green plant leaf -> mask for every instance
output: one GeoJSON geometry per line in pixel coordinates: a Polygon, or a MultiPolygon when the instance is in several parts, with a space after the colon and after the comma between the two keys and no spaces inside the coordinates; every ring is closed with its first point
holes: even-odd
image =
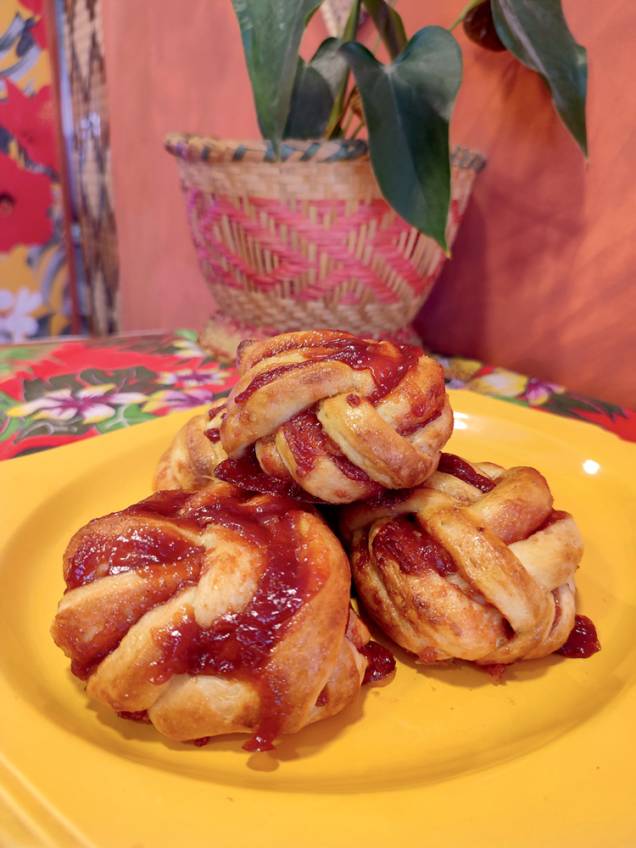
{"type": "MultiPolygon", "coordinates": [[[[339,86],[325,132],[325,136],[328,138],[341,134],[341,129],[340,125],[343,115],[345,104],[345,99],[349,78],[349,71],[347,67],[347,71],[339,86]]],[[[354,40],[358,31],[360,14],[360,6],[361,0],[353,0],[349,15],[345,25],[341,40],[344,43],[354,40]]]]}
{"type": "Polygon", "coordinates": [[[287,120],[294,82],[300,42],[308,18],[322,2],[321,0],[231,0],[239,22],[246,61],[251,82],[259,125],[263,136],[271,141],[277,153],[287,120]]]}
{"type": "Polygon", "coordinates": [[[565,125],[583,152],[587,157],[587,136],[585,112],[587,85],[587,50],[574,40],[564,16],[560,0],[491,0],[494,23],[500,39],[509,51],[526,66],[539,73],[549,86],[556,109],[565,125]]]}
{"type": "Polygon", "coordinates": [[[464,19],[472,9],[484,2],[489,0],[468,0],[458,16],[448,29],[451,31],[456,28],[464,19]]]}
{"type": "Polygon", "coordinates": [[[407,44],[407,38],[401,16],[384,0],[362,0],[364,5],[389,53],[391,59],[395,59],[407,44]]]}
{"type": "Polygon", "coordinates": [[[23,387],[24,401],[29,402],[35,400],[49,393],[65,389],[69,389],[72,393],[82,388],[82,383],[80,383],[75,375],[71,374],[65,374],[61,375],[56,375],[46,379],[37,378],[24,381],[23,387]]]}
{"type": "Polygon", "coordinates": [[[338,92],[348,72],[348,66],[345,58],[338,52],[342,42],[335,38],[327,38],[320,46],[309,63],[305,63],[299,56],[288,119],[284,134],[285,139],[299,139],[318,138],[323,135],[338,92]]]}
{"type": "Polygon", "coordinates": [[[449,121],[461,80],[462,66],[460,49],[454,38],[445,28],[430,26],[418,31],[393,63],[383,66],[367,49],[357,42],[343,45],[341,49],[352,67],[362,99],[368,133],[372,165],[382,193],[393,208],[413,226],[432,237],[446,250],[445,233],[450,195],[449,121]]]}

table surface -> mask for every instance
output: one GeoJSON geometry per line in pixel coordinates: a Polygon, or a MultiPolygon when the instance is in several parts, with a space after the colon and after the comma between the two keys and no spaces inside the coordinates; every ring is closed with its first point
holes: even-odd
{"type": "MultiPolygon", "coordinates": [[[[173,333],[151,333],[71,340],[54,340],[44,343],[0,347],[0,459],[7,459],[54,447],[133,425],[176,411],[205,404],[228,392],[237,378],[237,370],[216,360],[198,346],[196,333],[191,330],[180,330],[173,333]]],[[[584,420],[611,431],[626,440],[636,441],[636,413],[622,407],[572,393],[563,387],[474,360],[433,354],[443,367],[449,386],[474,391],[541,411],[584,420]]]]}

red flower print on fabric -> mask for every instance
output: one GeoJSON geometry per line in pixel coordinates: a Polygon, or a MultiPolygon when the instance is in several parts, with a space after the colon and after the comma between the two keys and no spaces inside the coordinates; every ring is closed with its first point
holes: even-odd
{"type": "Polygon", "coordinates": [[[15,161],[5,154],[0,154],[0,252],[5,252],[19,244],[43,244],[51,238],[53,228],[52,221],[48,214],[52,201],[50,180],[48,176],[23,169],[15,161]]]}
{"type": "Polygon", "coordinates": [[[32,14],[37,15],[41,15],[43,10],[43,0],[19,0],[20,5],[29,10],[32,14]]]}
{"type": "Polygon", "coordinates": [[[5,79],[7,97],[0,101],[0,125],[11,134],[33,162],[46,166],[56,171],[58,167],[58,157],[56,148],[54,131],[52,90],[50,85],[45,85],[35,94],[31,96],[27,95],[10,80],[5,79]]]}

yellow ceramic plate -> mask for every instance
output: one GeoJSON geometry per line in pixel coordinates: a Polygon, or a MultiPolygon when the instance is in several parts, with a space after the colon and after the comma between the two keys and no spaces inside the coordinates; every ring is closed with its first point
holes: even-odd
{"type": "Polygon", "coordinates": [[[63,587],[60,559],[70,534],[89,519],[124,506],[148,494],[155,460],[187,415],[179,415],[0,465],[0,512],[3,530],[0,605],[0,786],[5,803],[0,816],[0,844],[72,846],[288,846],[317,847],[410,845],[450,848],[457,846],[619,846],[636,844],[635,780],[636,776],[636,565],[633,544],[636,498],[635,447],[597,428],[460,391],[452,396],[457,415],[451,450],[477,460],[488,459],[506,465],[533,464],[549,477],[558,506],[573,511],[583,531],[587,548],[579,575],[579,608],[595,620],[604,649],[589,660],[546,659],[515,666],[504,685],[494,685],[486,674],[465,665],[424,672],[401,660],[393,684],[366,690],[344,714],[286,739],[275,754],[246,755],[238,737],[228,737],[202,748],[163,742],[150,728],[121,720],[88,702],[47,632],[63,587]]]}

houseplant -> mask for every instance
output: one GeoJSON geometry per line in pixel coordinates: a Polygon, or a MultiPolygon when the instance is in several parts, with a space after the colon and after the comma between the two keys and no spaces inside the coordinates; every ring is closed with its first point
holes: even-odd
{"type": "Polygon", "coordinates": [[[585,154],[587,150],[585,119],[587,56],[569,32],[559,0],[470,0],[449,30],[435,26],[422,27],[408,41],[398,12],[383,0],[354,0],[341,38],[326,38],[309,62],[298,55],[306,23],[321,5],[321,0],[232,0],[239,23],[263,142],[240,142],[175,135],[168,137],[167,148],[178,156],[195,246],[204,272],[220,310],[238,325],[238,334],[290,329],[304,325],[335,325],[356,331],[399,333],[417,313],[440,269],[462,215],[480,158],[463,150],[449,155],[449,123],[462,74],[461,50],[451,30],[462,23],[468,35],[489,49],[505,49],[544,78],[562,121],[585,154]],[[384,65],[356,39],[361,8],[371,17],[389,60],[384,65]]]}

